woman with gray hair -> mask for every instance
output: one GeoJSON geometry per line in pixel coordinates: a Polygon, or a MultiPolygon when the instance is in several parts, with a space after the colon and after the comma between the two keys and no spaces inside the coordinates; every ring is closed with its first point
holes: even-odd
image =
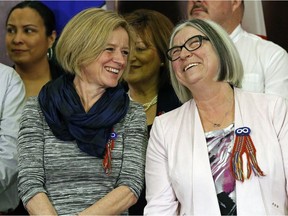
{"type": "Polygon", "coordinates": [[[180,24],[174,28],[170,41],[170,48],[167,52],[167,57],[170,62],[170,73],[173,87],[183,105],[179,108],[155,118],[151,132],[147,150],[145,175],[147,188],[146,193],[147,205],[144,210],[144,214],[149,215],[246,215],[271,215],[288,213],[288,184],[288,112],[287,102],[280,97],[267,95],[260,93],[251,93],[240,90],[243,73],[241,61],[232,41],[224,30],[218,25],[210,21],[194,19],[180,24]]]}
{"type": "Polygon", "coordinates": [[[144,183],[144,176],[145,154],[147,146],[147,136],[146,117],[142,106],[131,101],[125,91],[120,85],[119,81],[125,71],[129,69],[129,56],[133,44],[130,38],[130,27],[124,19],[114,12],[95,8],[90,8],[79,13],[71,19],[65,27],[56,46],[56,57],[66,73],[57,79],[46,84],[41,90],[38,97],[32,97],[28,101],[23,113],[20,125],[18,150],[19,156],[19,194],[30,215],[111,215],[128,214],[128,208],[137,202],[144,183]]]}

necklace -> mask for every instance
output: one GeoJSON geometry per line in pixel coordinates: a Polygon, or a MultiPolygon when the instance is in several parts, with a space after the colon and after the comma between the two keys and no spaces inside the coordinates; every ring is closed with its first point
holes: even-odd
{"type": "Polygon", "coordinates": [[[144,111],[146,111],[155,104],[157,103],[158,99],[158,95],[156,95],[150,102],[143,104],[142,104],[144,108],[144,111]]]}
{"type": "Polygon", "coordinates": [[[205,117],[206,120],[213,125],[214,128],[218,128],[221,127],[222,124],[226,118],[229,113],[229,111],[227,111],[222,119],[222,121],[218,123],[213,122],[209,120],[209,119],[205,117]]]}
{"type": "MultiPolygon", "coordinates": [[[[145,108],[144,109],[145,112],[158,102],[158,95],[156,95],[151,101],[143,104],[141,105],[145,108]]],[[[132,100],[133,102],[132,96],[131,98],[130,93],[128,90],[128,95],[131,101],[132,100]]]]}
{"type": "Polygon", "coordinates": [[[222,122],[217,122],[219,123],[211,121],[208,117],[207,119],[206,116],[203,116],[208,122],[212,124],[214,128],[218,128],[221,127],[222,124],[232,109],[233,107],[233,102],[232,105],[230,109],[226,112],[225,113],[221,121],[222,122]]]}

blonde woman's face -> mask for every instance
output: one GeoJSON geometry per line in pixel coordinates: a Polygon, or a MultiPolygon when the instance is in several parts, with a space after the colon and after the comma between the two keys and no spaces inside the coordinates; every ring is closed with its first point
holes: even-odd
{"type": "Polygon", "coordinates": [[[103,88],[113,87],[117,86],[118,82],[122,75],[127,65],[129,50],[129,37],[127,32],[124,28],[120,27],[112,32],[108,39],[105,47],[101,54],[93,62],[88,65],[83,67],[81,71],[82,80],[83,79],[90,83],[93,83],[103,88]]]}
{"type": "Polygon", "coordinates": [[[6,30],[6,34],[5,38],[7,51],[10,58],[15,64],[32,64],[40,61],[44,58],[47,59],[47,51],[52,45],[56,37],[56,33],[50,37],[46,37],[46,31],[43,19],[34,9],[28,8],[21,9],[16,9],[11,13],[7,23],[6,30]]]}
{"type": "MultiPolygon", "coordinates": [[[[172,66],[176,76],[180,83],[190,89],[190,87],[198,85],[201,86],[209,85],[209,82],[215,82],[215,78],[218,73],[219,63],[219,59],[212,46],[209,40],[202,40],[202,45],[197,49],[193,51],[189,51],[183,47],[180,52],[180,58],[172,62],[172,66]]],[[[192,27],[185,27],[178,32],[175,36],[173,40],[173,47],[177,46],[181,46],[190,38],[199,35],[206,36],[196,29],[192,27]]]]}

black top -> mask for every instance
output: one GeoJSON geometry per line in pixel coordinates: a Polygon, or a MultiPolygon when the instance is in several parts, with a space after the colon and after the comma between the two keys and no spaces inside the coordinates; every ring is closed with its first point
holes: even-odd
{"type": "Polygon", "coordinates": [[[49,63],[50,69],[52,80],[54,80],[61,76],[63,73],[64,75],[64,70],[62,68],[56,61],[57,60],[50,60],[49,63]]]}

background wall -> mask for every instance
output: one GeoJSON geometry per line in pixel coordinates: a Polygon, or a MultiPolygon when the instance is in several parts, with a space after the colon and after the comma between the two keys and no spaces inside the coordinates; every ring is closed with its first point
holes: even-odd
{"type": "Polygon", "coordinates": [[[284,48],[288,51],[288,1],[262,1],[264,14],[266,29],[268,39],[278,44],[284,48]]]}
{"type": "MultiPolygon", "coordinates": [[[[288,1],[270,1],[262,0],[266,28],[266,32],[268,39],[281,46],[288,51],[288,1]]],[[[118,9],[120,13],[126,13],[139,8],[144,8],[153,9],[163,13],[170,18],[172,22],[176,23],[182,19],[186,18],[186,1],[168,0],[169,1],[161,0],[156,1],[148,0],[144,1],[132,0],[127,1],[117,0],[106,0],[107,9],[112,10],[118,9]]],[[[21,1],[18,0],[0,0],[0,25],[1,29],[0,34],[0,62],[9,65],[13,65],[6,54],[5,43],[5,34],[6,30],[5,23],[7,14],[11,7],[21,1]]],[[[245,0],[248,1],[253,1],[251,0],[245,0]]],[[[254,0],[257,1],[262,1],[260,0],[254,0]]]]}
{"type": "Polygon", "coordinates": [[[120,0],[116,3],[118,3],[117,8],[113,9],[116,10],[121,14],[123,14],[128,13],[137,9],[143,8],[156,10],[162,13],[168,17],[169,17],[171,21],[175,24],[180,20],[184,18],[186,16],[185,15],[182,11],[181,4],[177,1],[128,1],[124,1],[120,0]]]}
{"type": "Polygon", "coordinates": [[[5,1],[1,0],[0,3],[0,41],[0,63],[3,63],[7,65],[12,65],[12,63],[9,59],[6,53],[5,44],[5,40],[6,26],[5,24],[7,15],[10,9],[11,8],[19,2],[21,1],[5,1]]]}

